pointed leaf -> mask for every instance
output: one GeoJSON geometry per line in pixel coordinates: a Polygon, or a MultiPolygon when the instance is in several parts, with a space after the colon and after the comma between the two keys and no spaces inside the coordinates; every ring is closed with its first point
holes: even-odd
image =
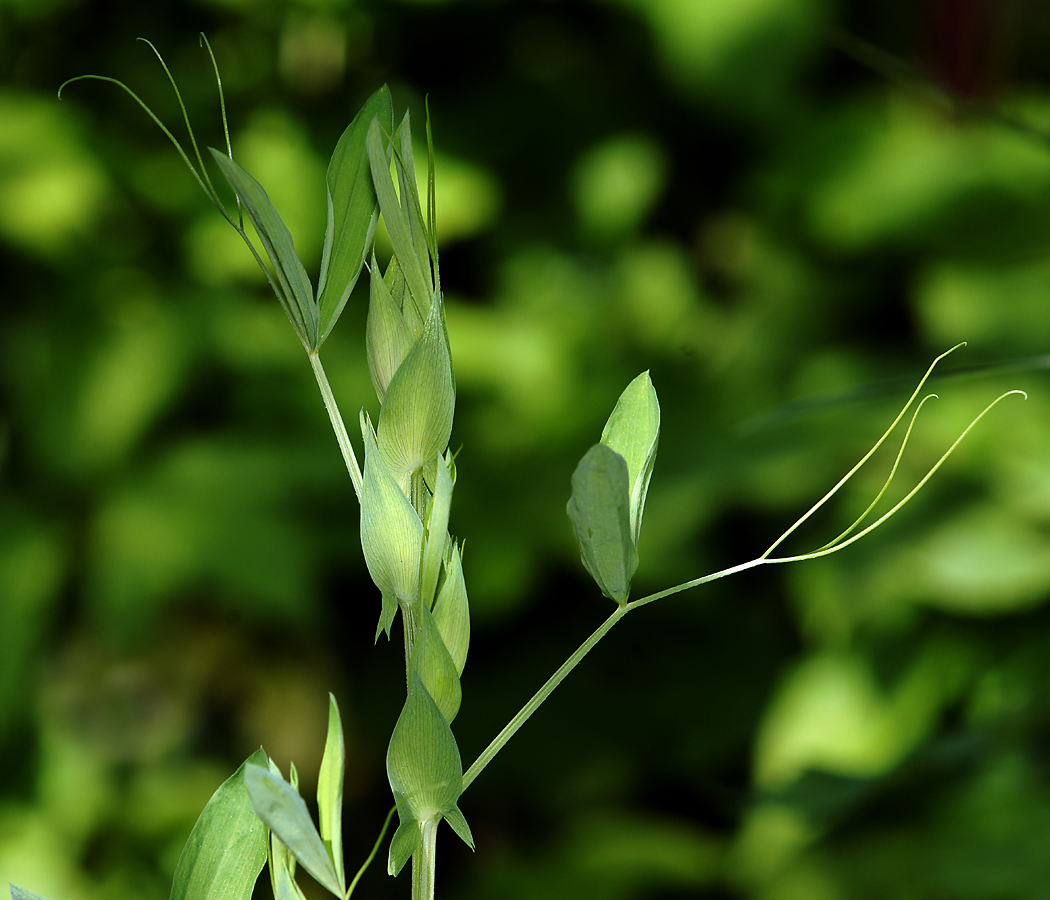
{"type": "Polygon", "coordinates": [[[253,177],[227,156],[213,148],[209,148],[220,169],[244,206],[274,268],[279,296],[287,314],[303,340],[312,348],[317,344],[317,313],[310,280],[295,250],[291,234],[271,204],[265,191],[253,177]]]}
{"type": "Polygon", "coordinates": [[[392,625],[398,609],[398,603],[395,595],[388,592],[383,592],[381,599],[381,613],[374,638],[374,643],[378,641],[380,634],[385,632],[388,640],[390,639],[392,625]]]}
{"type": "Polygon", "coordinates": [[[424,271],[424,261],[417,256],[413,246],[408,218],[399,203],[390,174],[389,156],[385,149],[385,140],[378,122],[374,121],[370,128],[366,143],[374,186],[387,231],[400,268],[404,273],[409,291],[418,310],[424,311],[430,308],[434,292],[428,287],[424,271]]]}
{"type": "Polygon", "coordinates": [[[369,98],[342,135],[333,153],[327,173],[328,203],[328,220],[318,288],[319,346],[324,342],[341,313],[361,271],[376,225],[378,209],[366,148],[368,131],[374,118],[388,131],[393,128],[393,108],[389,89],[385,84],[369,98]]]}
{"type": "Polygon", "coordinates": [[[342,838],[342,826],[345,750],[342,723],[335,696],[330,693],[330,701],[328,729],[324,751],[318,777],[317,795],[319,816],[320,835],[333,862],[339,881],[345,884],[342,838]]]}
{"type": "Polygon", "coordinates": [[[19,887],[13,884],[10,884],[10,892],[12,900],[43,900],[45,899],[34,893],[19,887]]]}
{"type": "Polygon", "coordinates": [[[387,775],[402,822],[408,819],[424,822],[453,807],[462,791],[462,763],[457,745],[447,722],[417,675],[413,674],[406,702],[393,731],[386,756],[387,775]]]}
{"type": "Polygon", "coordinates": [[[418,592],[419,570],[423,536],[423,523],[387,467],[386,461],[376,446],[376,439],[366,413],[362,412],[361,423],[365,446],[365,460],[361,506],[361,541],[366,563],[374,582],[384,595],[392,595],[402,602],[414,601],[418,592]]]}
{"type": "Polygon", "coordinates": [[[429,246],[423,221],[415,170],[411,133],[410,112],[406,110],[399,131],[399,154],[394,155],[394,165],[400,189],[400,205],[408,221],[410,235],[415,256],[419,259],[427,279],[428,288],[434,288],[429,261],[429,246]]]}
{"type": "Polygon", "coordinates": [[[260,749],[253,754],[215,792],[205,807],[193,828],[177,863],[170,896],[171,900],[248,900],[267,857],[266,829],[253,810],[244,780],[247,764],[267,762],[265,753],[260,749]]]}
{"type": "Polygon", "coordinates": [[[431,502],[425,528],[426,532],[420,591],[421,602],[429,607],[433,605],[434,597],[445,553],[448,536],[448,524],[453,485],[450,463],[451,454],[446,452],[446,456],[438,455],[435,473],[435,489],[431,502]]]}
{"type": "Polygon", "coordinates": [[[627,602],[632,577],[637,567],[637,555],[632,538],[629,509],[628,468],[624,458],[604,444],[600,443],[589,448],[572,476],[572,494],[567,508],[581,551],[582,561],[605,595],[621,605],[627,602]]]}
{"type": "Polygon", "coordinates": [[[387,870],[389,875],[394,876],[398,875],[419,846],[422,834],[419,823],[415,819],[407,818],[401,821],[392,838],[388,854],[387,870]]]}
{"type": "Polygon", "coordinates": [[[376,273],[370,280],[370,297],[366,328],[366,348],[370,375],[379,399],[383,403],[389,383],[411,349],[416,339],[406,322],[399,306],[383,278],[379,277],[374,254],[372,260],[372,271],[376,273]]]}
{"type": "Polygon", "coordinates": [[[292,786],[263,767],[249,764],[245,770],[244,780],[255,812],[280,839],[303,867],[324,887],[341,899],[346,889],[337,874],[302,798],[292,786]]]}
{"type": "Polygon", "coordinates": [[[473,850],[475,846],[471,831],[465,818],[457,805],[453,805],[453,807],[444,813],[444,817],[450,826],[459,837],[473,850]]]}
{"type": "Polygon", "coordinates": [[[279,866],[274,877],[274,894],[275,900],[305,900],[303,893],[295,881],[292,873],[286,866],[279,866]]]}
{"type": "Polygon", "coordinates": [[[391,473],[403,487],[407,485],[413,472],[436,461],[436,457],[446,449],[451,433],[455,404],[455,387],[443,313],[439,303],[435,303],[418,340],[390,382],[380,415],[377,434],[379,447],[391,473]]]}
{"type": "Polygon", "coordinates": [[[412,663],[414,672],[418,675],[424,686],[443,716],[446,722],[451,723],[458,712],[461,702],[461,688],[458,670],[448,650],[443,642],[427,604],[419,603],[414,610],[416,621],[416,641],[412,663]]]}
{"type": "Polygon", "coordinates": [[[433,612],[433,618],[444,643],[456,667],[457,672],[462,675],[468,651],[470,636],[469,607],[462,567],[462,555],[460,549],[452,544],[445,560],[445,578],[438,593],[433,612]]]}
{"type": "Polygon", "coordinates": [[[660,406],[647,370],[637,376],[622,393],[603,430],[601,442],[620,454],[627,462],[631,501],[630,514],[633,540],[637,549],[646,496],[655,461],[660,427],[660,406]]]}

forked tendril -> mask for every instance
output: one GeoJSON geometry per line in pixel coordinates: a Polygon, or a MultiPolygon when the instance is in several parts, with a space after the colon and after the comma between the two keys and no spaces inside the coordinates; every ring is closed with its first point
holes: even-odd
{"type": "MultiPolygon", "coordinates": [[[[222,202],[207,171],[178,85],[164,59],[152,42],[145,38],[138,38],[149,46],[159,61],[175,93],[199,168],[195,166],[179,141],[153,111],[133,90],[120,80],[109,76],[86,74],[67,79],[58,89],[59,99],[66,86],[74,82],[86,80],[96,80],[114,84],[126,92],[147,114],[173,145],[196,182],[220,213],[242,238],[273,289],[277,292],[277,287],[274,279],[258,251],[248,236],[243,223],[243,215],[239,198],[237,198],[238,216],[236,222],[222,202]]],[[[227,152],[232,160],[232,147],[230,142],[224,95],[216,59],[206,36],[202,33],[200,37],[202,46],[206,48],[213,64],[219,96],[221,115],[227,152]]]]}

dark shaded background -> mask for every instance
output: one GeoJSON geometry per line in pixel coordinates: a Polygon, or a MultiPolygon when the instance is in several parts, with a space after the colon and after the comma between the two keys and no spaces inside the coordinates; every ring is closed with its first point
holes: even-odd
{"type": "MultiPolygon", "coordinates": [[[[442,833],[439,890],[444,898],[1034,898],[1050,896],[1050,405],[1044,368],[1050,339],[1050,174],[1050,11],[1037,1],[575,0],[404,3],[337,0],[208,0],[157,4],[0,0],[0,875],[55,900],[153,900],[165,897],[182,842],[211,791],[260,742],[283,767],[294,758],[312,791],[323,740],[327,689],[338,695],[348,730],[347,865],[365,856],[389,803],[382,756],[403,695],[399,642],[371,644],[380,601],[361,563],[354,498],[303,355],[248,253],[210,207],[154,124],[115,86],[81,82],[54,99],[62,80],[88,71],[125,79],[181,137],[178,106],[142,35],[165,53],[203,142],[222,145],[214,81],[196,34],[208,33],[222,68],[235,155],[267,188],[314,271],[321,255],[326,157],[360,103],[384,80],[419,123],[428,93],[438,155],[439,229],[459,401],[453,446],[462,446],[452,530],[463,539],[475,631],[456,731],[466,763],[610,610],[584,575],[564,511],[571,472],[630,378],[649,367],[663,406],[663,433],[648,505],[635,596],[754,557],[847,470],[884,429],[931,358],[962,339],[971,345],[948,360],[898,475],[901,497],[994,395],[1019,386],[1032,396],[997,409],[913,503],[884,529],[832,559],[750,573],[650,605],[617,627],[462,798],[478,852],[442,833]]],[[[374,403],[362,347],[365,292],[357,291],[325,353],[346,418],[374,403]]],[[[791,545],[799,552],[819,546],[867,505],[893,458],[886,455],[791,545]]],[[[378,863],[360,885],[362,897],[407,896],[378,863]]]]}

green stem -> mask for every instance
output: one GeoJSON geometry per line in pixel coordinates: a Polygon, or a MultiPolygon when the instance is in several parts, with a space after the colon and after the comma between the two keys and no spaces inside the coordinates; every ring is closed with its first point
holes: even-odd
{"type": "Polygon", "coordinates": [[[435,892],[436,848],[437,829],[440,822],[440,816],[436,816],[421,825],[422,833],[422,840],[412,859],[412,900],[434,900],[435,892]]]}
{"type": "Polygon", "coordinates": [[[463,776],[462,790],[465,790],[509,740],[598,642],[629,610],[630,606],[618,606],[608,618],[563,664],[512,719],[484,750],[463,776]]]}
{"type": "Polygon", "coordinates": [[[344,900],[348,900],[363,875],[376,856],[393,816],[396,811],[396,806],[390,809],[385,819],[379,835],[371,851],[351,882],[344,896],[344,900]]]}
{"type": "Polygon", "coordinates": [[[359,501],[363,487],[363,480],[360,468],[345,426],[317,351],[308,351],[308,356],[341,451],[359,501]]]}
{"type": "Polygon", "coordinates": [[[463,775],[462,790],[466,789],[510,739],[570,673],[617,622],[632,610],[662,598],[772,561],[763,559],[755,559],[750,561],[652,594],[617,608],[601,626],[584,641],[581,645],[532,697],[485,749],[463,775]]]}

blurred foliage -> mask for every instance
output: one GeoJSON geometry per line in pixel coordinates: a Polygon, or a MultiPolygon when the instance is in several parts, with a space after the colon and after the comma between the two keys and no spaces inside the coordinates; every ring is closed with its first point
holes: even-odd
{"type": "MultiPolygon", "coordinates": [[[[154,4],[91,0],[0,0],[0,874],[54,900],[157,900],[166,896],[181,844],[213,788],[260,742],[312,790],[325,733],[326,689],[337,693],[347,726],[347,865],[367,853],[389,802],[382,755],[401,702],[398,646],[370,644],[380,603],[361,563],[353,495],[306,362],[254,263],[141,110],[110,84],[79,83],[55,100],[61,81],[89,71],[125,79],[181,135],[178,108],[141,34],[165,53],[205,142],[223,143],[211,70],[196,34],[208,33],[221,66],[238,160],[266,186],[310,267],[320,262],[326,157],[359,104],[384,80],[419,121],[428,94],[438,154],[438,218],[459,404],[453,447],[462,446],[452,531],[462,537],[476,631],[456,734],[468,762],[608,610],[581,568],[565,510],[571,472],[629,379],[649,368],[663,404],[663,434],[642,537],[635,596],[753,557],[862,455],[933,356],[962,339],[971,344],[947,362],[897,478],[901,492],[923,474],[976,411],[1004,388],[1026,388],[1031,399],[1000,406],[918,498],[887,527],[834,558],[748,574],[646,607],[613,632],[463,797],[478,853],[442,841],[441,896],[531,898],[1037,898],[1050,896],[1050,401],[1045,371],[1050,333],[1050,15],[1040,2],[860,0],[183,0],[154,4]]],[[[362,348],[365,292],[359,288],[324,354],[344,415],[375,405],[362,348]]],[[[835,507],[796,538],[800,551],[820,545],[868,503],[893,455],[883,453],[835,507]]],[[[408,892],[375,868],[360,889],[379,898],[408,892]]]]}

